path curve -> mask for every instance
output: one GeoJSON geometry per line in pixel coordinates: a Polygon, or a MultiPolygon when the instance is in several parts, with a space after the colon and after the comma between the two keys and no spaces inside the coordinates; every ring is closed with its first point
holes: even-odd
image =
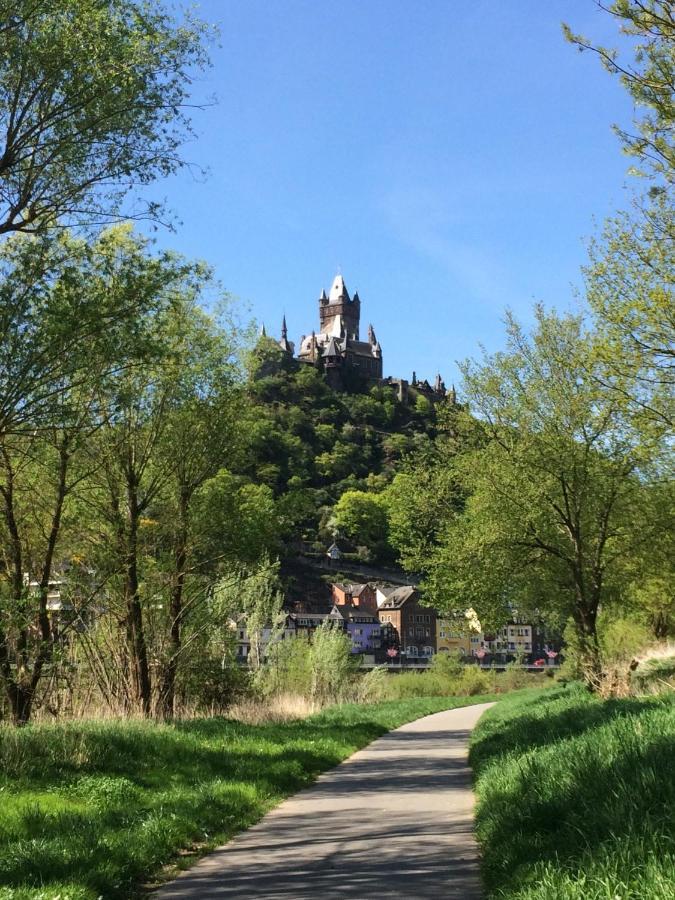
{"type": "Polygon", "coordinates": [[[470,732],[490,704],[482,704],[435,713],[389,732],[317,779],[311,786],[280,804],[258,823],[206,857],[153,895],[153,900],[217,900],[250,897],[271,900],[325,900],[329,898],[360,900],[385,897],[478,900],[481,896],[477,847],[473,833],[473,796],[467,756],[470,732]]]}

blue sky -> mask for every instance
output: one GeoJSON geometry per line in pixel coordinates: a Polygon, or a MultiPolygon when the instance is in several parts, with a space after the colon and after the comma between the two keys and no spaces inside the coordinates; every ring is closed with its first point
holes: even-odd
{"type": "Polygon", "coordinates": [[[580,54],[561,37],[561,21],[610,45],[617,44],[616,24],[590,0],[392,0],[202,0],[198,14],[221,27],[220,46],[213,50],[213,68],[194,84],[195,101],[217,94],[218,104],[194,115],[198,140],[186,147],[186,158],[210,171],[204,182],[186,172],[156,187],[180,222],[175,233],[159,232],[158,242],[212,263],[223,285],[275,334],[285,311],[291,340],[318,327],[317,299],[340,267],[348,288],[362,296],[362,331],[372,322],[383,348],[385,375],[430,377],[440,370],[448,382],[458,379],[454,361],[503,346],[503,309],[508,306],[526,321],[536,299],[561,309],[572,307],[586,240],[606,215],[626,203],[627,162],[609,125],[630,120],[632,106],[620,86],[589,53],[580,54]]]}

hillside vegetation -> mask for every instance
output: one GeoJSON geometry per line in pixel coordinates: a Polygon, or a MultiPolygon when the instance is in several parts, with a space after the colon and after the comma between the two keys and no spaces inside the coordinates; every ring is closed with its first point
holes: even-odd
{"type": "Polygon", "coordinates": [[[505,698],[482,718],[474,734],[470,757],[477,780],[477,833],[482,846],[483,872],[489,898],[516,900],[671,900],[675,883],[675,696],[600,701],[576,684],[545,692],[527,692],[505,698]]]}

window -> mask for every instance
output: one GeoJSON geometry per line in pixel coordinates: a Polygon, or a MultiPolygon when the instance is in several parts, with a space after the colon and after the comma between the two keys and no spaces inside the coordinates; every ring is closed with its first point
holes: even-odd
{"type": "Polygon", "coordinates": [[[429,615],[425,615],[424,617],[424,621],[426,624],[430,624],[431,620],[431,616],[429,615]]]}
{"type": "Polygon", "coordinates": [[[441,638],[445,638],[446,637],[446,633],[444,629],[440,630],[439,634],[441,638]]]}

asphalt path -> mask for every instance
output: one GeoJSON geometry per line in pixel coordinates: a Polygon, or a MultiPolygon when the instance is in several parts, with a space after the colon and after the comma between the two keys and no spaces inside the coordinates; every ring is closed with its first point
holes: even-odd
{"type": "Polygon", "coordinates": [[[467,756],[470,733],[481,715],[491,704],[481,704],[432,714],[388,733],[320,777],[311,786],[280,804],[258,823],[206,857],[153,895],[153,900],[222,900],[226,898],[268,898],[272,900],[303,900],[393,898],[442,898],[446,900],[480,900],[482,895],[478,867],[478,851],[473,832],[473,796],[467,756]]]}

